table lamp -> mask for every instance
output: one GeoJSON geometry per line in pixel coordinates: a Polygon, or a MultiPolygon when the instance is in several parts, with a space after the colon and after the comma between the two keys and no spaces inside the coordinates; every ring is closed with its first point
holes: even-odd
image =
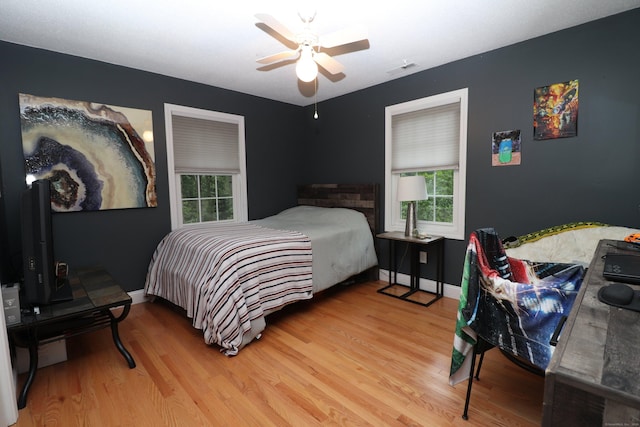
{"type": "Polygon", "coordinates": [[[397,200],[402,202],[405,201],[409,202],[408,205],[405,230],[405,236],[413,236],[416,234],[417,224],[417,215],[415,202],[419,200],[428,200],[425,178],[419,174],[414,176],[403,176],[398,179],[397,200]]]}

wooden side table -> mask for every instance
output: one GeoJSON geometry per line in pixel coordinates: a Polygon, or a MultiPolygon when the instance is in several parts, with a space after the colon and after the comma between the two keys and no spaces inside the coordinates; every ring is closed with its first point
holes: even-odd
{"type": "Polygon", "coordinates": [[[11,344],[29,348],[29,372],[18,399],[18,409],[25,408],[28,391],[35,378],[38,364],[38,345],[107,327],[111,328],[113,341],[130,368],[135,368],[136,364],[132,356],[121,342],[118,331],[118,324],[126,318],[130,310],[132,299],[114,280],[106,271],[100,268],[82,269],[69,278],[74,300],[40,306],[40,313],[23,315],[21,322],[7,327],[11,344]],[[118,317],[114,316],[110,309],[120,307],[124,308],[118,317]]]}
{"type": "Polygon", "coordinates": [[[378,292],[407,301],[424,306],[428,306],[432,304],[443,296],[444,245],[445,238],[441,236],[430,236],[424,239],[404,235],[404,232],[387,232],[376,235],[377,238],[389,241],[390,248],[389,255],[389,284],[378,290],[378,292]],[[436,248],[437,256],[436,291],[434,292],[423,290],[419,288],[420,273],[420,248],[432,246],[436,248]],[[397,283],[397,269],[396,246],[399,242],[409,245],[410,257],[410,283],[408,287],[397,283]],[[434,296],[427,302],[424,302],[410,298],[417,293],[426,293],[434,296]],[[406,291],[401,293],[393,292],[392,289],[397,289],[397,287],[407,288],[406,291]]]}

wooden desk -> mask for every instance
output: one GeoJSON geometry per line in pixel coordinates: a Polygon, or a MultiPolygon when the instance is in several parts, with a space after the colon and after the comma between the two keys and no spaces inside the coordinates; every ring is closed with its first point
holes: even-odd
{"type": "MultiPolygon", "coordinates": [[[[599,301],[596,295],[599,289],[610,282],[603,278],[604,258],[607,252],[622,253],[633,253],[615,248],[616,241],[602,240],[599,244],[572,309],[546,372],[542,425],[547,426],[640,426],[640,312],[611,307],[599,301]]],[[[640,287],[631,285],[635,290],[640,287]]]]}
{"type": "Polygon", "coordinates": [[[135,361],[121,342],[118,332],[118,323],[125,319],[129,312],[132,299],[113,279],[107,272],[99,268],[80,270],[70,277],[69,281],[72,288],[73,300],[54,304],[40,306],[40,314],[23,315],[20,323],[7,327],[11,344],[28,348],[30,358],[28,375],[18,399],[18,409],[25,408],[28,391],[35,378],[38,364],[38,345],[107,327],[111,328],[114,343],[127,362],[130,369],[135,367],[135,361]],[[117,317],[112,314],[111,308],[123,307],[121,314],[117,317]]]}
{"type": "Polygon", "coordinates": [[[443,297],[444,243],[444,237],[438,236],[433,236],[423,239],[416,238],[404,235],[404,232],[386,232],[375,236],[378,238],[390,241],[389,264],[389,284],[377,291],[386,295],[402,299],[419,305],[428,306],[443,297]],[[430,292],[419,288],[420,272],[420,247],[434,246],[437,250],[437,261],[436,292],[430,292]],[[408,287],[397,283],[397,270],[396,243],[407,243],[410,247],[410,283],[408,287]],[[411,296],[419,292],[425,292],[433,295],[432,299],[425,303],[411,298],[411,296]],[[400,294],[390,291],[397,287],[409,288],[406,291],[400,294]]]}

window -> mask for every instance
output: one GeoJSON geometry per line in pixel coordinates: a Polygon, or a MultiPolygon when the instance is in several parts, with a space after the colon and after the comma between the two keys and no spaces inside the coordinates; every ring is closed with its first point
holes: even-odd
{"type": "Polygon", "coordinates": [[[425,177],[427,188],[428,200],[417,202],[418,228],[423,233],[440,235],[455,239],[465,240],[465,211],[467,115],[468,88],[390,106],[385,109],[385,230],[404,230],[406,217],[407,202],[398,202],[396,196],[398,177],[405,175],[421,175],[425,177]]]}
{"type": "Polygon", "coordinates": [[[180,174],[181,184],[180,184],[182,207],[182,220],[183,224],[215,221],[234,220],[233,203],[232,176],[226,175],[180,174]]]}
{"type": "Polygon", "coordinates": [[[165,121],[166,127],[172,230],[184,225],[208,222],[234,222],[247,220],[245,153],[244,142],[244,118],[240,116],[168,104],[165,104],[165,121]]]}

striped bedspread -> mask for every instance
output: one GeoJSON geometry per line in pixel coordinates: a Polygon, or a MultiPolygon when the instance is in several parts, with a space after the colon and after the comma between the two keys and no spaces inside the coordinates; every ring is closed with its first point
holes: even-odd
{"type": "Polygon", "coordinates": [[[161,297],[185,309],[194,327],[202,330],[207,344],[217,343],[227,355],[235,355],[243,344],[243,337],[251,328],[251,322],[263,317],[265,312],[273,311],[291,302],[312,298],[312,252],[310,239],[298,231],[283,231],[266,228],[248,223],[188,227],[170,232],[159,244],[151,260],[145,285],[145,294],[161,297]]]}

